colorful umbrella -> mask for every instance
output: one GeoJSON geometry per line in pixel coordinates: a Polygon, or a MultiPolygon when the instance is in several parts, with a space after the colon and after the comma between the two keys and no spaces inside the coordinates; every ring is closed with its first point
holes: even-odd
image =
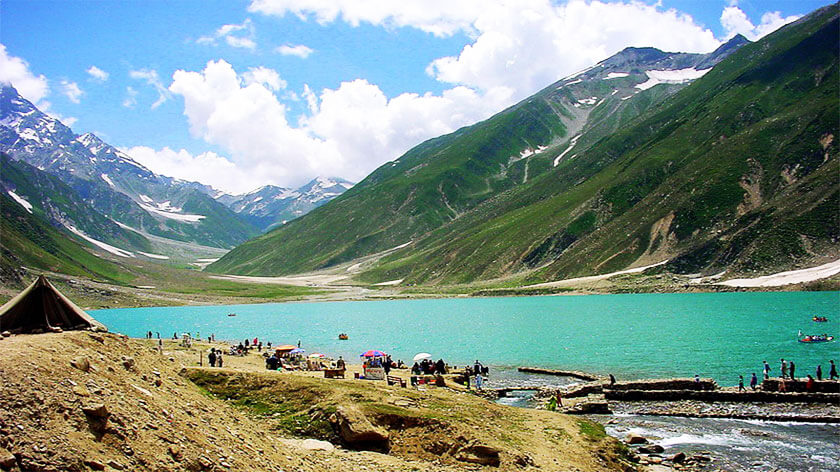
{"type": "Polygon", "coordinates": [[[387,354],[381,351],[377,350],[369,350],[359,355],[361,356],[359,357],[385,357],[387,354]]]}
{"type": "Polygon", "coordinates": [[[278,346],[275,346],[274,349],[278,351],[290,351],[297,348],[297,346],[293,345],[282,345],[278,346]]]}
{"type": "Polygon", "coordinates": [[[423,352],[415,355],[413,359],[415,361],[419,361],[425,359],[431,359],[432,355],[428,353],[423,352]]]}
{"type": "Polygon", "coordinates": [[[310,358],[325,358],[326,356],[324,354],[320,353],[314,353],[307,356],[310,358]]]}
{"type": "Polygon", "coordinates": [[[304,349],[297,347],[288,352],[291,354],[297,354],[304,353],[305,351],[304,349]]]}

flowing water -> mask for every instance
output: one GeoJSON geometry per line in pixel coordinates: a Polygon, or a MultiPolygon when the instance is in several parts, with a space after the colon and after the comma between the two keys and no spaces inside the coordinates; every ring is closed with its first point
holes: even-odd
{"type": "MultiPolygon", "coordinates": [[[[276,344],[296,344],[299,340],[304,350],[353,359],[367,349],[379,349],[407,362],[418,352],[428,352],[452,365],[464,365],[478,359],[492,368],[487,387],[563,385],[570,379],[518,373],[514,367],[524,365],[614,374],[620,379],[703,376],[714,378],[721,385],[736,385],[739,373],[748,380],[752,371],[761,376],[761,360],[769,361],[777,377],[781,358],[796,361],[798,377],[812,374],[819,363],[828,376],[828,360],[839,358],[838,343],[806,344],[797,342],[797,333],[840,335],[840,292],[779,292],[775,293],[660,294],[480,298],[174,307],[99,310],[90,313],[114,331],[141,338],[149,330],[167,337],[182,331],[234,341],[256,338],[276,344]],[[813,323],[813,315],[828,316],[828,323],[813,323]],[[348,333],[349,341],[337,340],[338,333],[348,333]]],[[[619,415],[606,430],[619,438],[631,431],[653,437],[669,451],[709,451],[716,459],[715,466],[732,470],[765,470],[840,471],[840,426],[830,425],[619,415]]],[[[533,406],[532,392],[518,392],[500,402],[516,406],[533,406]]]]}

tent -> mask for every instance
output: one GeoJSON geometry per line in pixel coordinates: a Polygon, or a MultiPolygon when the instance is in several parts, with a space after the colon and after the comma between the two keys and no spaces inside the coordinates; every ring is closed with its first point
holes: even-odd
{"type": "Polygon", "coordinates": [[[106,327],[94,319],[57,290],[42,274],[39,278],[23,291],[0,308],[0,331],[5,331],[29,333],[39,330],[47,331],[64,330],[71,330],[90,329],[98,331],[107,331],[106,327]]]}

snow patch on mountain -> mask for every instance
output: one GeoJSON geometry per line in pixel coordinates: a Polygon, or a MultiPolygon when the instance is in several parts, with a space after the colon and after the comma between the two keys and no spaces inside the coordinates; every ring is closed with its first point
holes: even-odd
{"type": "Polygon", "coordinates": [[[132,257],[137,257],[132,252],[122,249],[116,247],[101,241],[97,240],[86,235],[82,232],[72,225],[66,225],[66,228],[83,239],[108,252],[118,256],[127,258],[132,257]]]}
{"type": "Polygon", "coordinates": [[[7,193],[18,203],[22,206],[31,214],[33,213],[32,208],[33,208],[32,204],[22,197],[18,195],[10,189],[7,193]]]}
{"type": "Polygon", "coordinates": [[[711,68],[699,70],[691,68],[676,70],[651,70],[645,71],[648,80],[635,86],[641,90],[646,90],[654,86],[662,83],[675,84],[682,84],[700,78],[711,70],[711,68]]]}
{"type": "Polygon", "coordinates": [[[107,183],[112,187],[115,187],[115,185],[108,175],[103,173],[100,177],[107,183]]]}
{"type": "Polygon", "coordinates": [[[602,80],[608,80],[618,78],[624,78],[629,76],[629,73],[615,72],[611,72],[607,74],[607,76],[602,80]]]}
{"type": "Polygon", "coordinates": [[[553,166],[556,167],[560,161],[567,153],[573,149],[581,135],[580,134],[571,138],[568,148],[564,150],[561,154],[556,157],[553,163],[553,166]]]}

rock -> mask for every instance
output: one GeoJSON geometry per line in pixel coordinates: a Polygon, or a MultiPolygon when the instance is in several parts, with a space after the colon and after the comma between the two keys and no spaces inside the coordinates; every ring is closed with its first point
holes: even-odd
{"type": "Polygon", "coordinates": [[[92,333],[88,333],[89,337],[94,340],[100,343],[103,343],[104,345],[104,337],[98,334],[94,334],[91,332],[92,333]]]}
{"type": "Polygon", "coordinates": [[[632,445],[633,444],[645,444],[649,441],[648,440],[642,436],[637,435],[633,434],[628,434],[626,437],[625,442],[632,445]]]}
{"type": "Polygon", "coordinates": [[[197,459],[199,464],[202,469],[211,469],[213,466],[213,462],[209,459],[207,457],[201,456],[197,459]]]}
{"type": "Polygon", "coordinates": [[[9,451],[4,448],[0,448],[0,468],[5,469],[3,470],[8,470],[15,466],[17,461],[15,456],[9,451]]]}
{"type": "Polygon", "coordinates": [[[105,405],[100,403],[92,404],[82,407],[83,412],[88,416],[94,418],[102,419],[108,417],[109,413],[105,405]]]}
{"type": "Polygon", "coordinates": [[[664,448],[662,446],[654,444],[650,444],[652,445],[640,447],[638,451],[641,453],[648,454],[658,454],[664,452],[664,448]]]}
{"type": "Polygon", "coordinates": [[[478,444],[474,444],[465,447],[461,449],[456,453],[455,458],[460,461],[496,467],[500,466],[500,458],[498,449],[490,446],[478,444]]]}
{"type": "Polygon", "coordinates": [[[338,429],[339,434],[343,440],[351,446],[366,450],[385,451],[389,450],[389,433],[385,430],[370,423],[366,416],[355,408],[342,406],[338,408],[334,414],[330,416],[330,420],[338,429]]]}
{"type": "Polygon", "coordinates": [[[114,469],[118,470],[122,470],[126,467],[120,463],[115,460],[109,460],[107,463],[108,466],[114,469]]]}
{"type": "Polygon", "coordinates": [[[169,446],[168,450],[173,459],[177,461],[181,461],[183,458],[180,447],[174,444],[169,446]]]}
{"type": "Polygon", "coordinates": [[[122,356],[122,363],[126,370],[131,370],[134,368],[135,364],[135,360],[133,357],[129,356],[122,356]]]}
{"type": "Polygon", "coordinates": [[[155,379],[154,384],[157,388],[158,387],[162,386],[162,380],[158,378],[159,379],[155,379]]]}
{"type": "Polygon", "coordinates": [[[90,392],[83,386],[81,386],[77,385],[72,388],[73,393],[80,396],[86,397],[90,396],[90,392]]]}
{"type": "Polygon", "coordinates": [[[2,334],[3,338],[12,336],[11,335],[10,331],[3,331],[2,334]]]}
{"type": "Polygon", "coordinates": [[[682,452],[678,452],[669,458],[670,461],[676,464],[680,464],[684,462],[686,458],[686,454],[682,452]]]}
{"type": "Polygon", "coordinates": [[[335,449],[334,445],[327,441],[318,440],[314,439],[305,439],[302,443],[302,448],[309,450],[315,450],[332,451],[335,449]]]}
{"type": "Polygon", "coordinates": [[[106,466],[105,464],[95,459],[89,459],[84,461],[84,464],[94,470],[105,470],[106,466]]]}

